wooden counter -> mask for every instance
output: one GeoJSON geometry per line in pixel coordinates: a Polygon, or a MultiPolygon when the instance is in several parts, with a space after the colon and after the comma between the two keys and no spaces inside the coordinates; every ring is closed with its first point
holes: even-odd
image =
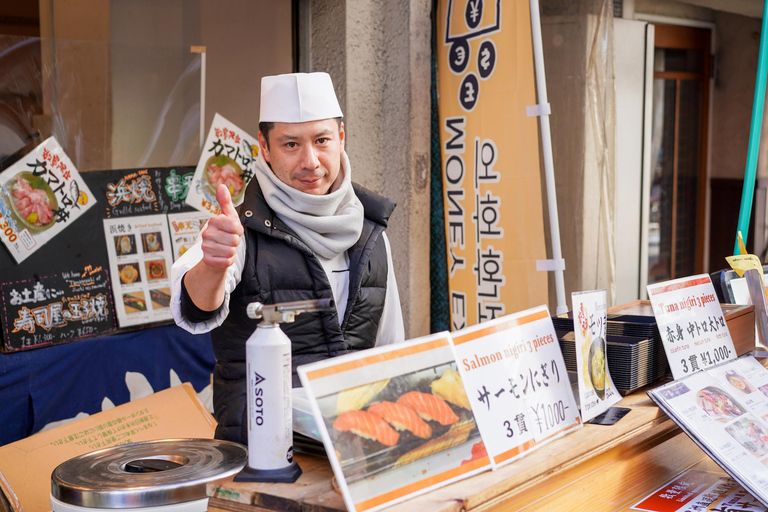
{"type": "MultiPolygon", "coordinates": [[[[528,510],[603,512],[623,511],[679,474],[697,464],[708,464],[706,469],[723,472],[646,396],[645,388],[624,398],[616,407],[628,407],[632,410],[614,426],[586,425],[577,431],[555,441],[496,471],[490,471],[419,496],[387,509],[393,512],[418,511],[422,512],[505,511],[528,510]]],[[[209,510],[244,512],[283,511],[298,512],[330,512],[346,510],[341,496],[332,487],[333,474],[327,459],[298,454],[296,457],[304,473],[295,484],[234,483],[231,478],[208,484],[209,510]]],[[[754,308],[750,306],[724,306],[725,316],[739,356],[754,347],[754,308]]],[[[629,309],[634,314],[646,314],[651,305],[645,300],[613,309],[629,309]]]]}
{"type": "MultiPolygon", "coordinates": [[[[387,509],[399,512],[419,510],[424,512],[525,510],[612,511],[622,510],[686,469],[708,457],[656,407],[642,390],[623,399],[617,406],[633,409],[616,424],[610,427],[587,424],[581,429],[547,445],[514,462],[495,471],[489,471],[417,497],[387,509]]],[[[346,510],[341,496],[334,491],[331,482],[333,474],[326,459],[298,454],[297,459],[304,472],[296,484],[233,483],[232,478],[208,484],[209,509],[246,512],[281,511],[324,512],[346,510]]]]}

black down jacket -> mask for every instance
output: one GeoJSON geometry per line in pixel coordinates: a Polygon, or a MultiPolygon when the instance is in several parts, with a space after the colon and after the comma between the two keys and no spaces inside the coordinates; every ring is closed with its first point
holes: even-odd
{"type": "MultiPolygon", "coordinates": [[[[240,282],[230,296],[230,312],[223,324],[211,332],[216,362],[213,385],[214,414],[217,421],[216,438],[247,444],[245,343],[254,331],[259,321],[247,318],[246,308],[249,303],[256,301],[266,304],[333,297],[330,284],[320,263],[312,251],[269,208],[257,183],[254,179],[249,185],[243,204],[238,208],[245,231],[246,245],[246,261],[240,282]]],[[[292,344],[293,386],[300,385],[295,370],[297,366],[359,350],[373,347],[385,300],[388,267],[385,246],[381,236],[396,203],[355,184],[353,189],[364,206],[365,218],[362,233],[357,243],[348,250],[350,264],[349,297],[343,321],[340,326],[337,312],[301,314],[296,317],[296,322],[281,325],[292,344]]]]}

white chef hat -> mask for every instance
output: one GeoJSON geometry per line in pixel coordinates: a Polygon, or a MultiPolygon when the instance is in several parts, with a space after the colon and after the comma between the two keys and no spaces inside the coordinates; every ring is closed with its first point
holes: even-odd
{"type": "Polygon", "coordinates": [[[259,122],[274,122],[297,123],[333,118],[342,117],[343,115],[334,90],[330,75],[324,72],[296,73],[262,77],[261,85],[260,117],[259,122]]]}

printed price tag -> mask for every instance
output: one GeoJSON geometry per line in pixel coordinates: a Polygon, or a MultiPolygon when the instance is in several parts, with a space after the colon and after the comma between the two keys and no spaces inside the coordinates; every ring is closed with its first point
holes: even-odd
{"type": "Polygon", "coordinates": [[[707,274],[704,274],[646,286],[666,353],[674,378],[678,379],[700,370],[736,357],[736,352],[725,319],[710,278],[707,274]]]}
{"type": "Polygon", "coordinates": [[[576,351],[579,397],[582,420],[586,422],[599,415],[618,402],[621,398],[611,378],[608,366],[607,337],[607,297],[606,290],[572,293],[572,302],[574,318],[575,347],[576,351]]]}
{"type": "Polygon", "coordinates": [[[474,326],[453,334],[452,339],[458,367],[481,434],[494,466],[502,465],[516,459],[532,449],[582,426],[557,338],[547,307],[542,306],[474,326]]]}

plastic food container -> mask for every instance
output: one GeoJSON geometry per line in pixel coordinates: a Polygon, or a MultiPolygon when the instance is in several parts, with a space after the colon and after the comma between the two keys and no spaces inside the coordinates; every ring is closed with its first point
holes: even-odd
{"type": "Polygon", "coordinates": [[[318,428],[313,415],[311,405],[304,388],[292,388],[292,395],[293,421],[293,430],[305,436],[320,442],[322,441],[318,428]]]}

